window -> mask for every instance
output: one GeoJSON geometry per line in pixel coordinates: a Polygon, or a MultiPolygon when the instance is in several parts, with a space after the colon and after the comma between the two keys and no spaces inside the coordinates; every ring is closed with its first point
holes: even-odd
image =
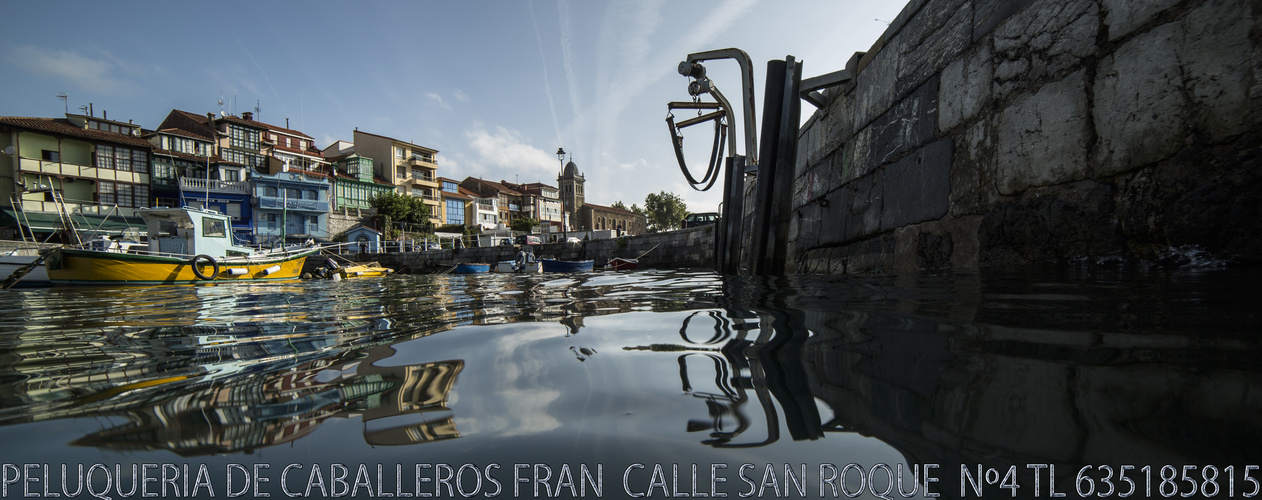
{"type": "Polygon", "coordinates": [[[240,171],[237,169],[223,169],[223,176],[222,180],[225,181],[235,182],[240,181],[240,171]]]}
{"type": "Polygon", "coordinates": [[[442,185],[442,190],[445,192],[454,193],[458,193],[458,185],[454,182],[444,181],[442,185]]]}
{"type": "Polygon", "coordinates": [[[231,125],[229,125],[230,138],[230,145],[235,148],[240,148],[258,151],[259,147],[259,141],[260,135],[259,131],[231,125]]]}
{"type": "Polygon", "coordinates": [[[95,157],[96,167],[100,168],[113,169],[114,154],[112,146],[96,146],[95,157]]]}
{"type": "Polygon", "coordinates": [[[132,171],[131,151],[130,149],[122,148],[115,148],[115,169],[122,171],[132,171]]]}
{"type": "Polygon", "coordinates": [[[465,206],[463,200],[454,199],[446,200],[446,224],[460,225],[465,223],[465,206]]]}
{"type": "Polygon", "coordinates": [[[402,159],[406,158],[407,152],[407,150],[403,148],[395,148],[395,157],[398,159],[402,159]]]}
{"type": "Polygon", "coordinates": [[[278,196],[278,188],[274,186],[264,186],[264,196],[270,197],[274,197],[278,196]]]}
{"type": "Polygon", "coordinates": [[[209,217],[202,217],[203,235],[205,237],[226,237],[227,234],[225,220],[209,217]]]}
{"type": "Polygon", "coordinates": [[[147,152],[143,150],[132,150],[132,171],[138,173],[149,173],[149,158],[147,152]]]}
{"type": "Polygon", "coordinates": [[[296,188],[285,188],[286,195],[288,199],[294,200],[298,200],[302,199],[300,190],[296,188]]]}
{"type": "Polygon", "coordinates": [[[58,151],[46,150],[42,150],[42,159],[46,161],[59,162],[60,160],[60,154],[58,151]]]}
{"type": "Polygon", "coordinates": [[[318,192],[314,190],[304,190],[304,199],[309,200],[318,200],[318,192]]]}

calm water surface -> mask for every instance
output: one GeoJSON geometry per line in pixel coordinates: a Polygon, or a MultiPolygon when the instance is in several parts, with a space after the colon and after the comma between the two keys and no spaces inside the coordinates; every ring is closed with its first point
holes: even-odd
{"type": "Polygon", "coordinates": [[[1242,496],[1257,489],[1262,452],[1262,346],[1256,272],[1200,271],[860,277],[732,278],[706,272],[654,271],[557,276],[396,276],[388,279],[167,287],[25,289],[0,292],[0,454],[5,498],[73,493],[85,498],[200,497],[546,497],[830,497],[925,497],[977,497],[1022,498],[1133,493],[1135,497],[1242,496]]]}

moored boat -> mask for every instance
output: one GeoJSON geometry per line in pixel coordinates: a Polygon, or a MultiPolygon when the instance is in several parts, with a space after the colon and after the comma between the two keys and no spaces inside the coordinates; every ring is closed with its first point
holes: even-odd
{"type": "Polygon", "coordinates": [[[300,276],[306,257],[320,250],[313,246],[258,251],[232,243],[228,216],[219,212],[192,207],[136,209],[136,213],[147,223],[148,246],[101,249],[64,247],[48,250],[45,265],[50,281],[54,284],[184,284],[208,281],[253,281],[294,279],[300,276]]]}
{"type": "Polygon", "coordinates": [[[593,270],[594,264],[594,260],[570,261],[551,259],[541,259],[542,267],[542,272],[589,272],[593,270]]]}
{"type": "Polygon", "coordinates": [[[453,271],[456,274],[468,274],[487,273],[490,269],[490,264],[482,263],[462,263],[456,265],[453,271]]]}
{"type": "Polygon", "coordinates": [[[46,270],[42,262],[37,262],[40,250],[52,248],[52,244],[47,246],[28,243],[21,247],[11,249],[0,253],[0,279],[4,279],[4,289],[13,286],[46,286],[50,284],[46,270]]]}
{"type": "Polygon", "coordinates": [[[384,267],[376,262],[370,262],[368,263],[355,263],[351,265],[342,266],[330,272],[330,278],[335,279],[367,278],[388,276],[395,271],[391,268],[384,267]]]}
{"type": "Polygon", "coordinates": [[[611,270],[636,270],[638,267],[638,259],[630,259],[615,257],[610,259],[605,266],[606,269],[611,270]]]}

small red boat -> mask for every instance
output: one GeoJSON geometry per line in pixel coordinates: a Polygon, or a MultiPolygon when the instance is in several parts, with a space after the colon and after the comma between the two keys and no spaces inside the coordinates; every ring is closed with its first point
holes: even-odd
{"type": "Polygon", "coordinates": [[[636,270],[638,267],[638,259],[628,259],[616,257],[608,261],[605,267],[608,270],[636,270]]]}

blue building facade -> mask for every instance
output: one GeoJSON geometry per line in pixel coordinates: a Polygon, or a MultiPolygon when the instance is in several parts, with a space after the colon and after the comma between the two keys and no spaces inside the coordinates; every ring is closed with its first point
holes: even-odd
{"type": "Polygon", "coordinates": [[[297,170],[291,170],[270,174],[254,173],[251,179],[253,194],[255,235],[254,242],[260,245],[271,246],[286,243],[297,243],[310,239],[327,241],[329,237],[328,219],[330,206],[331,182],[326,174],[297,170]]]}

